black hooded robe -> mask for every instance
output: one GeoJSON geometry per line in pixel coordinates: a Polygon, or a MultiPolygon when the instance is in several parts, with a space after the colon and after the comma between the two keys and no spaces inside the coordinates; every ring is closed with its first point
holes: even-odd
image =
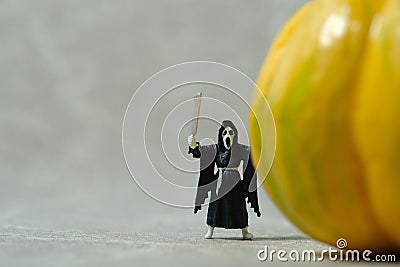
{"type": "Polygon", "coordinates": [[[229,229],[238,229],[248,227],[248,216],[245,199],[248,198],[247,202],[250,204],[257,216],[261,216],[259,209],[257,193],[256,189],[257,183],[257,177],[251,159],[250,150],[249,146],[237,143],[237,131],[235,126],[229,121],[224,121],[219,132],[219,143],[210,145],[198,145],[195,149],[189,148],[189,153],[192,153],[194,158],[200,158],[200,174],[195,202],[195,214],[201,207],[211,191],[211,196],[207,216],[207,225],[213,227],[217,227],[229,229]],[[225,150],[220,139],[222,129],[229,125],[235,132],[235,136],[233,144],[230,150],[225,150]],[[216,168],[227,168],[222,170],[222,177],[219,188],[218,183],[219,172],[216,168]],[[243,172],[241,177],[241,170],[237,169],[243,161],[243,172]],[[228,157],[228,161],[224,160],[223,157],[228,157]]]}

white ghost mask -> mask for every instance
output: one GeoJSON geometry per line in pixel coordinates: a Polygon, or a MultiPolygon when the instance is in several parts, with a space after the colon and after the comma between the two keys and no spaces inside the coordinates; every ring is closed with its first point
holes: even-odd
{"type": "Polygon", "coordinates": [[[225,128],[222,133],[222,138],[224,147],[229,150],[232,147],[234,138],[234,132],[232,128],[228,126],[228,127],[225,128]]]}

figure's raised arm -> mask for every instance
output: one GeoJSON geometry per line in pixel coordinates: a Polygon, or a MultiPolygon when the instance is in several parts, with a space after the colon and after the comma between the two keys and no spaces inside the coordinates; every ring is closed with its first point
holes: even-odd
{"type": "Polygon", "coordinates": [[[199,147],[199,142],[196,142],[195,136],[194,135],[190,135],[188,138],[188,142],[189,148],[188,153],[193,155],[194,158],[199,158],[201,157],[201,153],[199,147]]]}

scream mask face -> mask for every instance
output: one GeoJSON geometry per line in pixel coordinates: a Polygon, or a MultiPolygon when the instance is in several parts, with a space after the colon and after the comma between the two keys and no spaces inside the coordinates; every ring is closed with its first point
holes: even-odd
{"type": "Polygon", "coordinates": [[[234,138],[234,130],[229,126],[228,126],[223,130],[222,134],[222,138],[224,147],[228,150],[232,147],[234,138]]]}

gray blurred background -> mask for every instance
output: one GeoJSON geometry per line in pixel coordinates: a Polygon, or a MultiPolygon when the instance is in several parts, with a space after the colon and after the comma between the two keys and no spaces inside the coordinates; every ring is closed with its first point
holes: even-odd
{"type": "Polygon", "coordinates": [[[191,210],[174,208],[160,204],[144,194],[132,180],[125,165],[121,144],[121,129],[124,112],[135,90],[151,75],[170,65],[193,60],[210,60],[233,66],[255,80],[273,39],[287,20],[307,0],[208,1],[186,1],[180,0],[158,1],[115,1],[89,0],[57,1],[45,0],[27,1],[2,0],[0,4],[0,114],[1,118],[0,203],[0,265],[52,265],[107,266],[116,262],[120,265],[140,266],[136,263],[158,265],[173,263],[177,265],[202,265],[224,263],[241,265],[248,262],[257,263],[256,252],[265,245],[281,247],[308,244],[318,246],[294,229],[273,206],[264,192],[260,192],[261,219],[250,215],[250,226],[258,240],[250,243],[228,238],[239,237],[241,232],[217,230],[216,235],[223,238],[208,242],[201,238],[205,230],[205,210],[195,216],[191,210]]]}

